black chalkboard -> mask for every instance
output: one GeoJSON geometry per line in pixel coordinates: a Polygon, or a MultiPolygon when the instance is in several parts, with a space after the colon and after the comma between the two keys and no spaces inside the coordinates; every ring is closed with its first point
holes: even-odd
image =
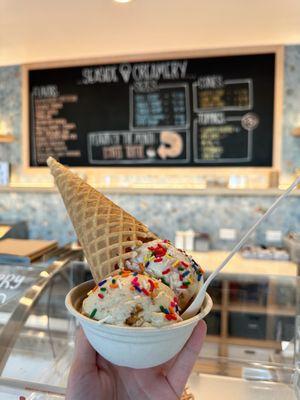
{"type": "Polygon", "coordinates": [[[52,155],[65,164],[72,166],[203,166],[272,166],[275,53],[264,54],[185,59],[68,67],[29,70],[29,104],[30,166],[44,166],[48,156],[52,155]]]}

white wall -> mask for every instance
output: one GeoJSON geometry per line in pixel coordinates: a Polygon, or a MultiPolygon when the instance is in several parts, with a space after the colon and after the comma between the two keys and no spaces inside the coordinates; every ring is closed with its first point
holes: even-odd
{"type": "Polygon", "coordinates": [[[145,53],[163,51],[274,44],[300,43],[300,0],[145,0],[133,0],[128,4],[119,4],[111,0],[0,0],[0,65],[20,64],[28,62],[110,55],[145,53]]]}

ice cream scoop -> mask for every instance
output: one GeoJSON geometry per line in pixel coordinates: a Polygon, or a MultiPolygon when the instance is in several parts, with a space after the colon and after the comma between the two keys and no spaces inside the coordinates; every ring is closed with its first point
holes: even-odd
{"type": "Polygon", "coordinates": [[[112,275],[100,281],[96,287],[89,292],[87,298],[83,301],[82,310],[83,314],[101,322],[109,324],[122,326],[143,327],[151,326],[156,327],[160,327],[182,321],[178,313],[179,309],[176,296],[172,290],[166,285],[154,278],[134,272],[126,271],[121,271],[116,275],[112,275]]]}
{"type": "Polygon", "coordinates": [[[189,256],[185,252],[174,247],[168,240],[157,239],[132,248],[133,257],[125,261],[126,268],[143,274],[147,274],[160,280],[171,288],[175,293],[178,298],[180,308],[184,310],[192,298],[196,295],[203,283],[203,271],[199,265],[189,256]]]}

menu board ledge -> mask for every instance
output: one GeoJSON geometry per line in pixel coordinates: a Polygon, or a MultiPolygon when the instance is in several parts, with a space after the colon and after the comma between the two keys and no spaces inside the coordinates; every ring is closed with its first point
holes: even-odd
{"type": "MultiPolygon", "coordinates": [[[[274,197],[282,194],[283,190],[276,188],[263,189],[237,188],[238,189],[230,188],[216,188],[178,187],[153,187],[147,187],[140,185],[142,186],[122,187],[98,187],[96,188],[105,194],[132,194],[136,195],[141,194],[150,195],[154,194],[155,195],[180,195],[203,196],[236,196],[245,197],[257,196],[274,197]]],[[[19,186],[0,186],[0,193],[6,192],[10,193],[21,192],[52,193],[57,193],[57,189],[53,186],[25,186],[21,185],[19,186]]],[[[300,196],[300,190],[295,190],[290,196],[300,196]]]]}

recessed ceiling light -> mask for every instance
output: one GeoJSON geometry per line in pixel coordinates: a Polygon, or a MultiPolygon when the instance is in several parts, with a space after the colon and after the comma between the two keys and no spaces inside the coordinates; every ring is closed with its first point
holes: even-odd
{"type": "Polygon", "coordinates": [[[130,0],[114,0],[115,2],[120,3],[128,3],[132,1],[130,0]]]}

